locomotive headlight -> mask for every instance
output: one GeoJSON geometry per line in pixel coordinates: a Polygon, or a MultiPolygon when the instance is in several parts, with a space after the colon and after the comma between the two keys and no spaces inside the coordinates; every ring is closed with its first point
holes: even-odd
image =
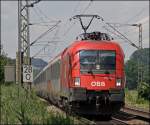
{"type": "Polygon", "coordinates": [[[117,79],[116,84],[116,86],[121,86],[121,79],[117,79]]]}
{"type": "Polygon", "coordinates": [[[80,78],[76,77],[75,80],[74,85],[76,86],[80,86],[80,78]]]}

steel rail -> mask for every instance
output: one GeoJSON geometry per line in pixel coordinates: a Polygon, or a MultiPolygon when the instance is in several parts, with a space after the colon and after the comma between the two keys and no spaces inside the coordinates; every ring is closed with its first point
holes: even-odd
{"type": "Polygon", "coordinates": [[[120,124],[123,125],[130,125],[128,123],[122,120],[118,119],[114,117],[112,117],[112,120],[114,120],[115,124],[120,125],[120,124]]]}
{"type": "Polygon", "coordinates": [[[128,106],[126,106],[122,108],[121,111],[125,112],[138,116],[145,118],[150,119],[150,112],[142,110],[142,109],[133,108],[128,106]]]}

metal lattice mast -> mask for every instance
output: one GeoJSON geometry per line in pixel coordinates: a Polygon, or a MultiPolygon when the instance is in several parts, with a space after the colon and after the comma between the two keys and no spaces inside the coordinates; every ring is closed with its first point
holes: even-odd
{"type": "Polygon", "coordinates": [[[30,45],[29,30],[29,8],[28,10],[29,1],[27,0],[19,0],[18,3],[18,52],[17,56],[18,58],[16,63],[17,65],[17,75],[16,80],[18,83],[22,83],[22,64],[26,64],[29,65],[30,63],[30,48],[29,46],[27,50],[26,47],[30,45]]]}
{"type": "MultiPolygon", "coordinates": [[[[138,85],[141,85],[139,84],[143,81],[143,77],[142,79],[143,76],[142,65],[141,59],[142,60],[142,55],[140,55],[141,58],[138,59],[138,85]]],[[[139,50],[142,50],[142,24],[140,24],[138,25],[139,29],[139,50]]]]}
{"type": "Polygon", "coordinates": [[[23,62],[21,63],[26,64],[30,64],[30,48],[29,46],[28,48],[26,47],[30,45],[29,36],[29,11],[28,7],[29,3],[28,5],[28,0],[21,0],[20,2],[19,0],[20,6],[20,18],[19,23],[20,21],[20,27],[19,25],[20,30],[21,30],[19,35],[20,39],[19,39],[21,46],[21,52],[24,52],[22,53],[23,55],[23,62]]]}

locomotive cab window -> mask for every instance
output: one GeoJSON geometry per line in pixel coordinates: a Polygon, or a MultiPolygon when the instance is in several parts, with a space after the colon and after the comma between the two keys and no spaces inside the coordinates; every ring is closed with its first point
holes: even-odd
{"type": "Polygon", "coordinates": [[[96,74],[103,73],[107,74],[112,73],[115,71],[116,67],[116,55],[115,51],[105,50],[84,50],[80,51],[80,69],[81,73],[91,73],[96,74]]]}

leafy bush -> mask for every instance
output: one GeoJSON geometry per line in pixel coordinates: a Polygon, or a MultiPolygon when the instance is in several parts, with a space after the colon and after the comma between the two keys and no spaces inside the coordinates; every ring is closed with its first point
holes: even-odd
{"type": "Polygon", "coordinates": [[[145,99],[150,100],[150,85],[144,82],[140,83],[140,85],[138,87],[138,94],[139,96],[144,98],[145,99]]]}
{"type": "Polygon", "coordinates": [[[149,100],[147,100],[143,98],[138,96],[138,91],[136,90],[131,90],[125,89],[125,103],[132,107],[134,107],[143,108],[147,110],[148,109],[149,111],[149,100]]]}

